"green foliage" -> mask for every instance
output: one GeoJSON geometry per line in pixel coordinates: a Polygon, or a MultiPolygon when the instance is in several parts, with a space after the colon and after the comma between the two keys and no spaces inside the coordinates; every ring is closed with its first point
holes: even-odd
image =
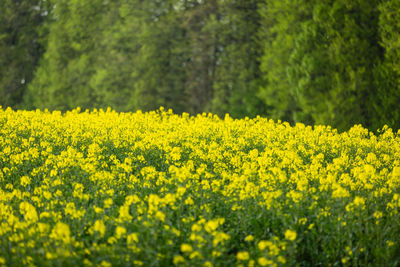
{"type": "Polygon", "coordinates": [[[385,55],[380,65],[376,67],[375,80],[376,82],[375,87],[377,91],[374,104],[377,116],[375,116],[373,123],[379,126],[383,122],[392,127],[396,128],[400,128],[399,124],[400,120],[399,106],[400,100],[400,15],[400,1],[390,0],[388,1],[383,1],[379,7],[380,12],[379,21],[379,29],[380,43],[385,51],[385,55]]]}
{"type": "Polygon", "coordinates": [[[32,80],[34,71],[43,52],[43,45],[42,41],[46,36],[45,24],[47,19],[49,5],[46,1],[38,0],[34,1],[20,0],[2,0],[0,3],[0,95],[0,105],[13,107],[14,108],[20,107],[26,89],[26,85],[32,80]]]}
{"type": "Polygon", "coordinates": [[[303,110],[299,112],[300,119],[304,116],[309,116],[318,124],[325,123],[344,129],[356,123],[361,123],[370,128],[373,109],[370,101],[374,96],[373,65],[380,61],[383,55],[377,37],[378,12],[376,11],[377,1],[343,1],[337,0],[332,3],[326,4],[315,3],[312,15],[307,23],[303,24],[302,32],[298,36],[297,45],[292,54],[292,58],[289,62],[289,73],[298,97],[299,104],[303,110]]]}
{"type": "Polygon", "coordinates": [[[283,119],[287,121],[293,122],[293,114],[297,107],[292,89],[292,85],[287,74],[288,62],[295,45],[295,38],[300,29],[301,22],[310,14],[310,5],[305,1],[298,1],[286,0],[284,1],[265,1],[265,4],[261,5],[259,11],[263,19],[259,32],[259,38],[264,41],[263,54],[260,67],[263,74],[263,83],[258,93],[265,103],[269,116],[275,119],[283,119]]]}
{"type": "Polygon", "coordinates": [[[398,108],[393,106],[399,102],[396,65],[399,61],[397,46],[399,30],[398,24],[399,4],[395,1],[391,2],[374,0],[364,1],[352,0],[316,1],[268,1],[259,11],[265,19],[259,34],[266,42],[261,68],[265,76],[264,85],[259,93],[270,110],[270,115],[276,118],[285,118],[286,120],[320,124],[328,124],[343,130],[359,122],[370,129],[377,129],[386,124],[392,127],[398,127],[398,108]]]}
{"type": "Polygon", "coordinates": [[[172,108],[177,112],[182,112],[187,110],[185,87],[185,63],[187,59],[185,52],[185,45],[184,32],[182,24],[182,19],[175,6],[180,1],[173,0],[169,1],[145,1],[138,4],[131,4],[132,1],[126,1],[126,14],[135,14],[126,19],[129,21],[123,26],[127,29],[138,27],[136,32],[132,33],[139,48],[132,53],[131,76],[133,80],[133,97],[131,103],[130,109],[136,109],[151,110],[163,106],[168,108],[172,108]],[[136,13],[137,9],[140,13],[136,13]]]}
{"type": "Polygon", "coordinates": [[[261,55],[259,45],[255,40],[255,35],[259,22],[259,17],[251,15],[257,8],[258,1],[203,1],[205,2],[173,0],[169,1],[119,1],[114,3],[85,1],[76,2],[58,1],[50,34],[47,51],[35,79],[30,88],[30,97],[35,107],[67,110],[77,105],[86,108],[111,106],[121,111],[141,109],[150,110],[162,106],[173,109],[177,112],[189,112],[193,114],[205,111],[214,111],[221,115],[226,112],[238,117],[248,115],[253,116],[262,112],[262,105],[254,95],[258,87],[259,71],[258,60],[261,55]]]}
{"type": "Polygon", "coordinates": [[[210,105],[210,110],[221,115],[225,113],[230,113],[233,117],[252,116],[264,113],[264,105],[259,97],[256,96],[259,87],[261,76],[259,60],[262,55],[262,46],[257,37],[257,33],[260,27],[261,19],[257,12],[259,4],[263,1],[257,0],[252,0],[230,1],[219,1],[219,13],[209,21],[209,28],[215,31],[214,35],[218,44],[216,52],[217,59],[213,81],[213,96],[210,105]]]}
{"type": "Polygon", "coordinates": [[[85,108],[96,105],[96,95],[90,86],[90,78],[95,73],[96,61],[99,52],[97,45],[101,39],[101,21],[102,15],[106,9],[101,0],[89,1],[80,1],[56,0],[54,9],[53,22],[50,27],[48,45],[40,66],[32,83],[30,84],[28,98],[32,103],[34,107],[65,110],[76,106],[80,106],[85,108]]]}

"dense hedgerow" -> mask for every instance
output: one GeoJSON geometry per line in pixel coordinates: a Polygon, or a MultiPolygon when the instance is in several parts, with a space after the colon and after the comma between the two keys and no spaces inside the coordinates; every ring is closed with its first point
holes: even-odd
{"type": "Polygon", "coordinates": [[[368,265],[395,266],[400,265],[400,215],[400,135],[385,127],[378,136],[357,125],[341,134],[327,126],[306,126],[300,123],[295,126],[262,118],[235,120],[227,115],[223,120],[208,113],[192,117],[187,114],[177,115],[162,109],[154,112],[119,113],[109,110],[54,112],[0,110],[0,265],[55,266],[83,265],[88,266],[167,266],[172,265],[195,266],[335,266],[364,266],[368,265]]]}

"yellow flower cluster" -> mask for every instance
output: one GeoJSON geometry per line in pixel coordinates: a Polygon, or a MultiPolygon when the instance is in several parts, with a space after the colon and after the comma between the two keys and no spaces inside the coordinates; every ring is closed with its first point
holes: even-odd
{"type": "Polygon", "coordinates": [[[358,125],[346,132],[340,133],[328,126],[290,125],[284,122],[277,122],[260,117],[237,120],[227,115],[222,119],[212,114],[178,115],[161,108],[153,112],[119,113],[110,109],[87,111],[76,109],[65,113],[44,111],[16,111],[0,108],[0,265],[59,266],[77,264],[87,266],[224,266],[367,265],[387,265],[400,261],[399,246],[396,237],[400,231],[400,135],[385,127],[376,135],[358,125]]]}

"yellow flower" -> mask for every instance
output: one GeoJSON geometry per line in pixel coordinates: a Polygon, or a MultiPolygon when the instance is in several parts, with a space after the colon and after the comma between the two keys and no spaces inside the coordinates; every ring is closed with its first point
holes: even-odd
{"type": "Polygon", "coordinates": [[[175,228],[172,228],[172,232],[177,236],[180,236],[181,235],[180,231],[175,228]]]}
{"type": "Polygon", "coordinates": [[[96,214],[97,213],[100,214],[98,213],[103,213],[104,211],[105,210],[101,208],[94,205],[93,208],[96,214]]]}
{"type": "Polygon", "coordinates": [[[189,257],[191,259],[197,258],[201,258],[201,254],[197,251],[195,251],[191,253],[189,257]]]}
{"type": "Polygon", "coordinates": [[[36,210],[34,206],[27,202],[21,202],[19,206],[21,212],[24,216],[25,220],[29,222],[34,222],[38,221],[38,216],[36,210]]]}
{"type": "Polygon", "coordinates": [[[248,235],[245,239],[245,241],[250,242],[254,240],[254,237],[252,235],[248,235]]]}
{"type": "Polygon", "coordinates": [[[210,233],[214,231],[218,228],[218,226],[222,225],[225,221],[225,219],[223,218],[219,218],[217,219],[211,220],[206,223],[204,227],[207,232],[210,233]]]}
{"type": "Polygon", "coordinates": [[[89,259],[85,258],[83,261],[83,265],[85,266],[89,266],[87,267],[92,266],[93,266],[93,264],[89,259]]]}
{"type": "MultiPolygon", "coordinates": [[[[310,207],[300,207],[300,214],[307,214],[316,220],[345,227],[353,225],[359,217],[371,215],[374,224],[387,225],[388,236],[394,234],[388,223],[399,214],[400,198],[398,191],[400,184],[400,130],[396,133],[386,127],[379,136],[358,125],[343,133],[326,126],[309,126],[299,123],[294,126],[259,117],[236,120],[227,115],[223,118],[206,113],[193,116],[186,114],[178,115],[164,109],[151,112],[121,113],[110,110],[79,111],[16,111],[0,108],[0,182],[0,236],[12,243],[10,254],[19,255],[14,264],[28,266],[33,262],[32,249],[41,245],[43,257],[50,262],[62,260],[65,265],[71,265],[75,261],[87,266],[102,265],[141,265],[148,237],[155,231],[162,235],[162,246],[171,247],[178,245],[179,255],[172,254],[174,264],[200,266],[224,265],[223,257],[233,244],[227,244],[235,221],[223,226],[224,220],[212,217],[227,209],[234,212],[244,224],[253,223],[247,214],[252,215],[258,210],[287,210],[306,199],[310,199],[310,207]],[[120,249],[121,256],[96,259],[95,255],[120,249]],[[216,195],[226,202],[214,202],[216,195]],[[335,204],[320,206],[321,202],[335,204]],[[88,231],[92,236],[82,236],[88,231]],[[254,202],[256,208],[247,205],[254,202]]],[[[256,250],[236,251],[233,255],[238,266],[287,266],[291,261],[292,247],[300,238],[297,228],[315,232],[318,227],[301,215],[295,225],[283,229],[279,236],[264,241],[255,235],[241,236],[242,240],[251,247],[257,245],[256,250]]],[[[370,250],[370,244],[364,242],[353,248],[344,246],[343,265],[358,262],[355,254],[370,250]]],[[[154,255],[154,260],[165,263],[169,257],[161,252],[154,255]]],[[[384,244],[388,250],[394,250],[398,242],[393,238],[384,244]]],[[[271,223],[275,224],[283,218],[281,212],[271,223]]],[[[8,257],[0,257],[0,265],[5,265],[8,257]]],[[[376,227],[377,235],[383,227],[376,227]]]]}
{"type": "Polygon", "coordinates": [[[133,262],[134,266],[143,266],[143,262],[138,260],[134,260],[133,262]]]}
{"type": "Polygon", "coordinates": [[[265,259],[267,258],[261,257],[257,260],[257,261],[260,266],[265,266],[273,264],[273,261],[269,260],[265,259]]]}
{"type": "Polygon", "coordinates": [[[109,243],[111,245],[115,244],[117,241],[117,239],[113,236],[112,236],[107,239],[107,243],[109,243]]]}
{"type": "Polygon", "coordinates": [[[184,243],[181,245],[181,251],[184,253],[189,253],[193,251],[193,249],[191,245],[184,243]]]}
{"type": "Polygon", "coordinates": [[[237,260],[241,261],[245,261],[249,259],[250,257],[249,253],[245,251],[241,251],[243,252],[238,252],[236,256],[237,260]]]}
{"type": "Polygon", "coordinates": [[[185,259],[180,255],[176,255],[173,257],[173,261],[174,265],[179,265],[180,263],[184,263],[185,261],[185,259]]]}
{"type": "Polygon", "coordinates": [[[77,211],[74,203],[72,202],[67,204],[64,210],[65,214],[70,216],[72,218],[78,218],[83,217],[84,213],[84,212],[77,211]]]}
{"type": "Polygon", "coordinates": [[[221,256],[223,254],[219,251],[213,250],[212,253],[212,257],[216,258],[221,256]]]}
{"type": "Polygon", "coordinates": [[[129,221],[130,221],[134,218],[130,215],[129,210],[129,206],[125,205],[123,205],[119,207],[119,218],[118,218],[120,222],[129,221]]]}
{"type": "Polygon", "coordinates": [[[298,224],[305,225],[307,221],[307,218],[300,218],[298,222],[300,223],[298,224]]]}
{"type": "Polygon", "coordinates": [[[375,211],[373,215],[375,217],[373,218],[379,219],[383,217],[383,213],[380,211],[375,211]]]}
{"type": "Polygon", "coordinates": [[[50,229],[50,226],[49,225],[45,223],[40,223],[40,221],[37,225],[40,233],[43,234],[47,233],[50,229]]]}
{"type": "Polygon", "coordinates": [[[278,262],[283,263],[281,264],[285,264],[286,263],[286,259],[282,256],[278,256],[278,262]]]}
{"type": "Polygon", "coordinates": [[[27,176],[22,176],[20,180],[21,185],[24,187],[25,187],[31,183],[31,179],[27,176]]]}
{"type": "Polygon", "coordinates": [[[111,207],[111,206],[113,203],[113,199],[109,198],[105,200],[104,201],[104,208],[106,209],[110,207],[111,207]]]}
{"type": "Polygon", "coordinates": [[[157,211],[155,215],[156,218],[163,222],[165,221],[165,214],[163,212],[159,211],[157,211]]]}
{"type": "Polygon", "coordinates": [[[185,204],[188,205],[193,205],[194,203],[193,199],[190,197],[189,197],[185,200],[185,204]]]}
{"type": "Polygon", "coordinates": [[[395,243],[393,241],[387,240],[386,243],[386,245],[390,247],[393,246],[394,246],[395,243]]]}
{"type": "Polygon", "coordinates": [[[213,246],[215,247],[220,244],[223,243],[225,242],[223,241],[226,241],[230,239],[230,236],[227,234],[223,232],[216,232],[214,235],[213,246]]]}
{"type": "Polygon", "coordinates": [[[112,265],[108,262],[104,260],[100,263],[100,265],[98,266],[103,267],[111,267],[112,265]]]}
{"type": "Polygon", "coordinates": [[[395,178],[400,177],[400,166],[397,166],[393,168],[392,174],[393,178],[395,178]]]}
{"type": "Polygon", "coordinates": [[[127,229],[121,226],[117,226],[115,232],[116,238],[119,239],[123,236],[126,235],[127,230],[125,230],[127,229]]]}
{"type": "Polygon", "coordinates": [[[195,224],[192,225],[191,229],[193,232],[197,232],[201,231],[202,227],[201,225],[195,223],[195,224]]]}
{"type": "Polygon", "coordinates": [[[46,218],[50,218],[51,216],[49,212],[42,212],[40,213],[40,217],[41,219],[46,218]]]}
{"type": "Polygon", "coordinates": [[[356,196],[353,202],[355,205],[356,206],[364,206],[365,204],[365,199],[362,197],[360,197],[356,196]]]}
{"type": "Polygon", "coordinates": [[[101,220],[96,220],[94,225],[93,228],[94,231],[100,233],[100,236],[103,237],[104,237],[106,231],[106,227],[103,221],[101,220]]]}
{"type": "Polygon", "coordinates": [[[127,242],[128,246],[131,245],[132,245],[139,242],[138,234],[136,233],[132,233],[128,235],[127,238],[127,242]]]}
{"type": "Polygon", "coordinates": [[[285,235],[284,233],[286,239],[292,241],[294,241],[296,239],[297,235],[297,233],[296,232],[289,229],[285,231],[285,235]]]}
{"type": "Polygon", "coordinates": [[[69,226],[67,224],[60,222],[58,222],[53,228],[50,235],[50,238],[61,241],[67,244],[71,243],[71,239],[69,226]]]}
{"type": "Polygon", "coordinates": [[[270,241],[261,240],[258,244],[258,248],[262,251],[264,250],[268,247],[272,247],[273,245],[274,244],[270,241]]]}

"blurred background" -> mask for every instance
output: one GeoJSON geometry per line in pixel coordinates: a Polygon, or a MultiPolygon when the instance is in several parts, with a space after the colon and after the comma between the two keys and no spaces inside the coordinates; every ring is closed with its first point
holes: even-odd
{"type": "Polygon", "coordinates": [[[175,113],[187,112],[193,115],[204,112],[212,112],[222,117],[226,112],[235,118],[260,116],[310,124],[328,124],[343,131],[358,123],[374,131],[386,124],[395,129],[400,129],[400,0],[89,0],[0,0],[0,105],[17,109],[55,109],[64,111],[78,106],[84,109],[111,107],[118,111],[154,110],[162,106],[173,109],[175,113]]]}

